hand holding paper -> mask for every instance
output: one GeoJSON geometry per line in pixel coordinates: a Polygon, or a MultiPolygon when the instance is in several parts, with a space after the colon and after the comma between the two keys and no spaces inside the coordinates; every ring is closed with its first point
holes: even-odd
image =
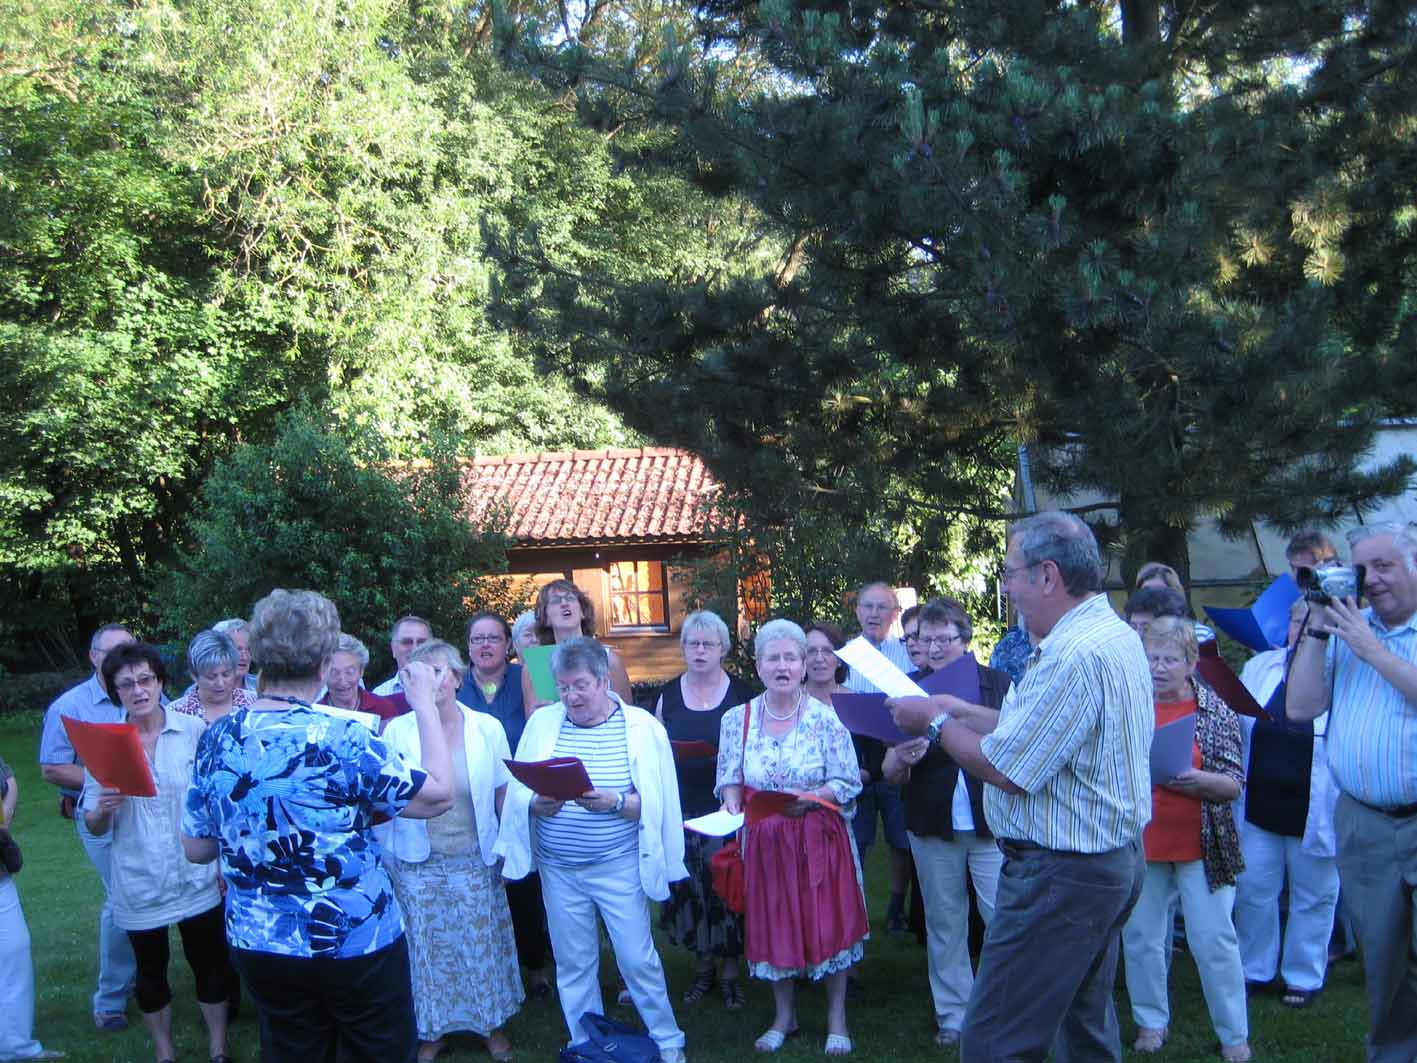
{"type": "Polygon", "coordinates": [[[578,798],[594,789],[582,762],[577,757],[560,757],[536,762],[521,762],[509,759],[505,761],[509,771],[517,780],[537,794],[544,797],[564,801],[578,798]]]}
{"type": "Polygon", "coordinates": [[[889,745],[894,745],[906,740],[906,736],[893,720],[891,712],[887,708],[887,700],[884,694],[839,692],[832,695],[832,705],[844,726],[853,734],[879,739],[889,745]]]}
{"type": "Polygon", "coordinates": [[[721,810],[683,821],[685,828],[707,836],[716,837],[725,837],[736,832],[743,826],[745,816],[741,812],[736,814],[721,810]]]}
{"type": "Polygon", "coordinates": [[[1191,713],[1154,730],[1150,754],[1150,772],[1153,785],[1162,785],[1168,783],[1192,769],[1195,738],[1195,715],[1191,713]]]}
{"type": "Polygon", "coordinates": [[[156,797],[156,789],[150,766],[135,727],[128,723],[88,723],[61,715],[61,721],[75,751],[91,775],[104,787],[110,787],[127,796],[156,797]]]}
{"type": "Polygon", "coordinates": [[[857,636],[836,651],[836,656],[873,684],[880,692],[892,697],[921,696],[926,693],[864,637],[857,636]]]}
{"type": "Polygon", "coordinates": [[[754,825],[779,814],[792,817],[803,815],[810,807],[819,806],[840,813],[840,806],[814,793],[794,791],[783,792],[759,790],[753,793],[748,800],[745,812],[747,825],[754,825]]]}

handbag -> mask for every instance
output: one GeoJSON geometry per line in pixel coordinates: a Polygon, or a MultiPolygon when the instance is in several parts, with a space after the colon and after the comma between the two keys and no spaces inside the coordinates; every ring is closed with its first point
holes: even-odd
{"type": "Polygon", "coordinates": [[[9,874],[13,875],[19,872],[23,864],[22,854],[18,843],[14,840],[7,827],[0,826],[0,864],[9,874]]]}
{"type": "MultiPolygon", "coordinates": [[[[735,837],[711,856],[709,863],[713,890],[729,910],[737,914],[744,914],[746,906],[746,892],[742,851],[739,839],[735,837]]],[[[745,705],[742,747],[745,754],[751,708],[751,699],[745,705]]]]}
{"type": "Polygon", "coordinates": [[[559,1054],[559,1063],[659,1063],[661,1057],[658,1045],[646,1034],[595,1013],[587,1012],[581,1016],[580,1024],[588,1033],[588,1040],[563,1048],[559,1054]]]}

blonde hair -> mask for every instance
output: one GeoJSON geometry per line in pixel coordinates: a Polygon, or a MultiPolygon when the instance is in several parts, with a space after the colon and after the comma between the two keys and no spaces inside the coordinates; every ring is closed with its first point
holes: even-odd
{"type": "Polygon", "coordinates": [[[1162,644],[1177,645],[1182,649],[1188,664],[1193,664],[1198,660],[1199,652],[1193,621],[1187,618],[1167,616],[1154,618],[1146,626],[1143,635],[1144,644],[1162,644]]]}
{"type": "Polygon", "coordinates": [[[1166,587],[1184,595],[1184,588],[1175,569],[1168,565],[1160,562],[1148,562],[1139,569],[1136,576],[1135,586],[1140,587],[1147,581],[1158,577],[1162,579],[1166,587]]]}

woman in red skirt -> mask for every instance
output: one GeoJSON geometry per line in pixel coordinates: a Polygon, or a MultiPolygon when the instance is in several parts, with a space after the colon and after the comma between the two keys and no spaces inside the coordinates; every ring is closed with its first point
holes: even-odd
{"type": "Polygon", "coordinates": [[[808,696],[803,689],[806,638],[798,624],[778,618],[758,629],[754,651],[764,694],[726,713],[721,726],[717,788],[725,809],[738,813],[758,790],[802,795],[779,812],[743,829],[746,906],[744,951],[752,975],[772,982],[776,1014],[772,1026],[755,1041],[755,1050],[774,1053],[797,1029],[793,988],[798,977],[825,980],[828,1004],[826,1054],[845,1055],[853,1048],[847,1032],[845,1005],[847,970],[861,959],[868,928],[859,860],[847,821],[861,787],[858,765],[850,736],[832,708],[808,696]]]}

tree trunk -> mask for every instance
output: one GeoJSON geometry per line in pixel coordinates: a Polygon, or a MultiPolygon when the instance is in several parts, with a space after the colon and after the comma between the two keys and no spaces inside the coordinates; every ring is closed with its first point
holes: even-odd
{"type": "Polygon", "coordinates": [[[1124,504],[1120,512],[1124,547],[1122,562],[1122,577],[1128,593],[1132,589],[1137,572],[1146,562],[1158,561],[1169,565],[1177,571],[1189,601],[1190,579],[1188,529],[1168,526],[1148,526],[1143,519],[1129,519],[1124,504]]]}
{"type": "Polygon", "coordinates": [[[1152,46],[1160,43],[1160,33],[1159,4],[1158,0],[1121,0],[1124,42],[1130,46],[1152,46]]]}

